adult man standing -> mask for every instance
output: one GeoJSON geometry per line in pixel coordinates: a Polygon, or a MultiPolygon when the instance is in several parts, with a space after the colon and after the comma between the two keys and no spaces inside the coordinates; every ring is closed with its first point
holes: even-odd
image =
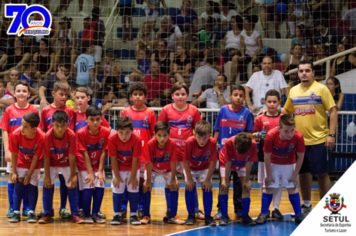
{"type": "Polygon", "coordinates": [[[262,108],[266,110],[265,101],[265,95],[269,90],[273,89],[277,91],[281,94],[282,90],[287,97],[289,93],[289,89],[282,73],[278,70],[274,70],[273,67],[274,63],[273,58],[269,56],[265,56],[261,64],[262,68],[262,71],[256,72],[252,75],[245,87],[246,91],[246,100],[248,107],[252,112],[256,112],[262,108]],[[251,91],[253,91],[253,106],[251,101],[250,94],[251,91]]]}

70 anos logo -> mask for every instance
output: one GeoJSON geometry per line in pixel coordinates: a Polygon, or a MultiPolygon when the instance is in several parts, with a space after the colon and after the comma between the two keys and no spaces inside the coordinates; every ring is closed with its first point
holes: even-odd
{"type": "Polygon", "coordinates": [[[27,35],[49,35],[51,30],[52,18],[50,11],[46,8],[40,5],[35,4],[30,6],[26,4],[5,4],[5,18],[13,18],[12,22],[7,32],[8,35],[16,35],[21,36],[22,34],[27,35]],[[35,13],[39,13],[42,17],[43,20],[39,21],[31,21],[29,24],[29,17],[35,13]]]}

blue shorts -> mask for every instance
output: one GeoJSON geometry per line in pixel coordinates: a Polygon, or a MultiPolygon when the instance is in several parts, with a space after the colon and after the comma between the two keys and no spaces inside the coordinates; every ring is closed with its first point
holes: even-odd
{"type": "Polygon", "coordinates": [[[309,173],[313,175],[322,174],[327,173],[331,171],[333,167],[332,154],[331,150],[326,148],[325,143],[315,145],[305,146],[305,154],[303,163],[299,173],[301,174],[304,173],[309,173]]]}

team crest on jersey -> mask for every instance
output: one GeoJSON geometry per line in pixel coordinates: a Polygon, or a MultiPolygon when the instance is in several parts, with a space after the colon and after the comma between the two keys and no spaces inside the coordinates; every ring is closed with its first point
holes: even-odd
{"type": "Polygon", "coordinates": [[[192,116],[189,115],[187,121],[188,124],[192,124],[193,123],[193,119],[192,116]]]}
{"type": "Polygon", "coordinates": [[[207,151],[206,155],[209,159],[211,153],[209,152],[211,151],[207,151]]]}
{"type": "Polygon", "coordinates": [[[35,144],[33,148],[33,149],[34,154],[37,149],[37,145],[35,144]]]}
{"type": "Polygon", "coordinates": [[[314,91],[312,91],[309,97],[311,99],[309,100],[314,100],[316,97],[316,95],[314,91]]]}
{"type": "Polygon", "coordinates": [[[296,146],[292,143],[291,143],[288,149],[288,152],[291,152],[295,147],[296,146]]]}
{"type": "Polygon", "coordinates": [[[168,151],[167,150],[164,156],[165,161],[166,159],[170,159],[170,155],[168,151]]]}
{"type": "Polygon", "coordinates": [[[104,143],[104,138],[101,138],[100,141],[100,147],[101,145],[101,148],[104,143]]]}
{"type": "Polygon", "coordinates": [[[244,117],[241,115],[238,121],[239,124],[242,124],[244,120],[244,117]]]}
{"type": "Polygon", "coordinates": [[[143,125],[144,127],[148,127],[149,125],[148,118],[146,115],[143,121],[143,125]]]}

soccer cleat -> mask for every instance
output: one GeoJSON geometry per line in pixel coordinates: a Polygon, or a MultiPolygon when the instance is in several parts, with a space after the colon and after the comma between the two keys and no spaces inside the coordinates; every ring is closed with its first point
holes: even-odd
{"type": "Polygon", "coordinates": [[[214,216],[214,220],[220,220],[222,216],[222,214],[219,208],[218,211],[216,215],[214,216]]]}
{"type": "Polygon", "coordinates": [[[268,221],[267,220],[268,215],[263,215],[265,214],[260,213],[258,217],[255,222],[257,223],[255,224],[264,224],[268,221]]]}
{"type": "Polygon", "coordinates": [[[201,210],[197,210],[195,213],[195,219],[204,220],[205,219],[205,215],[204,214],[201,210]]]}
{"type": "Polygon", "coordinates": [[[144,212],[142,208],[141,210],[139,210],[137,211],[137,215],[139,219],[143,219],[144,215],[144,212]]]}
{"type": "Polygon", "coordinates": [[[243,216],[241,220],[241,223],[245,225],[256,225],[256,222],[252,220],[250,216],[248,215],[244,216],[243,216]]]}
{"type": "Polygon", "coordinates": [[[13,214],[9,221],[11,223],[17,223],[21,221],[21,218],[20,213],[13,213],[13,214]]]}
{"type": "Polygon", "coordinates": [[[66,210],[68,209],[62,209],[61,211],[60,209],[59,215],[61,218],[66,219],[71,217],[70,213],[66,210]]]}
{"type": "MultiPolygon", "coordinates": [[[[41,211],[41,212],[37,214],[37,218],[39,219],[42,218],[43,214],[44,214],[44,210],[41,211]]],[[[54,209],[52,209],[50,214],[52,218],[53,216],[54,218],[54,209]]]]}
{"type": "Polygon", "coordinates": [[[138,219],[137,215],[134,215],[130,216],[130,223],[133,225],[140,225],[141,223],[138,219]]]}
{"type": "Polygon", "coordinates": [[[29,211],[30,210],[23,209],[22,214],[23,217],[28,217],[29,211]]]}
{"type": "Polygon", "coordinates": [[[194,225],[195,221],[195,216],[193,215],[188,215],[188,217],[185,223],[187,225],[194,225]]]}
{"type": "Polygon", "coordinates": [[[300,207],[302,208],[302,213],[306,213],[307,214],[311,212],[312,210],[312,205],[311,205],[308,207],[307,208],[304,204],[300,207]]]}
{"type": "Polygon", "coordinates": [[[37,223],[37,219],[35,214],[33,213],[29,213],[28,216],[27,222],[30,223],[37,223]]]}
{"type": "Polygon", "coordinates": [[[212,219],[214,218],[210,216],[206,216],[205,219],[205,225],[208,226],[216,226],[216,223],[214,219],[212,219]]]}
{"type": "Polygon", "coordinates": [[[176,216],[174,217],[169,219],[168,222],[168,223],[172,224],[176,224],[180,225],[185,224],[185,221],[180,218],[181,217],[176,216]]]}
{"type": "Polygon", "coordinates": [[[276,209],[272,211],[272,218],[280,220],[284,219],[284,217],[279,210],[280,209],[276,209]]]}
{"type": "Polygon", "coordinates": [[[91,216],[85,216],[84,218],[85,224],[93,224],[94,222],[91,216]]]}
{"type": "Polygon", "coordinates": [[[71,214],[70,219],[73,223],[80,224],[84,224],[85,223],[84,219],[83,219],[76,215],[72,215],[71,214]]]}
{"type": "Polygon", "coordinates": [[[222,226],[227,226],[229,222],[229,217],[227,216],[221,216],[220,218],[219,225],[222,226]]]}
{"type": "Polygon", "coordinates": [[[99,210],[98,214],[102,219],[106,219],[106,215],[104,214],[100,211],[99,210]]]}
{"type": "Polygon", "coordinates": [[[14,212],[14,211],[11,207],[8,211],[7,215],[6,216],[7,218],[11,218],[13,216],[14,212]]]}
{"type": "Polygon", "coordinates": [[[163,218],[163,221],[167,221],[171,218],[169,218],[170,214],[170,210],[169,210],[165,212],[167,213],[166,214],[163,218]]]}
{"type": "Polygon", "coordinates": [[[127,217],[127,210],[121,209],[121,213],[122,219],[128,218],[127,217]]]}
{"type": "Polygon", "coordinates": [[[122,217],[119,215],[114,215],[112,222],[111,220],[111,225],[120,225],[121,223],[122,217]]]}
{"type": "Polygon", "coordinates": [[[83,209],[79,209],[77,213],[78,216],[82,218],[84,218],[84,213],[83,209]]]}
{"type": "Polygon", "coordinates": [[[99,214],[92,216],[93,221],[98,224],[105,224],[106,222],[106,220],[102,218],[99,214]]]}
{"type": "Polygon", "coordinates": [[[140,220],[141,224],[149,224],[150,222],[150,217],[149,216],[145,216],[140,220]]]}
{"type": "Polygon", "coordinates": [[[296,215],[295,218],[295,223],[299,224],[300,223],[306,218],[308,214],[307,213],[303,213],[300,215],[296,215]]]}
{"type": "Polygon", "coordinates": [[[40,218],[38,222],[39,224],[43,224],[52,223],[53,221],[53,219],[52,219],[50,214],[46,213],[43,213],[41,218],[40,218]]]}

